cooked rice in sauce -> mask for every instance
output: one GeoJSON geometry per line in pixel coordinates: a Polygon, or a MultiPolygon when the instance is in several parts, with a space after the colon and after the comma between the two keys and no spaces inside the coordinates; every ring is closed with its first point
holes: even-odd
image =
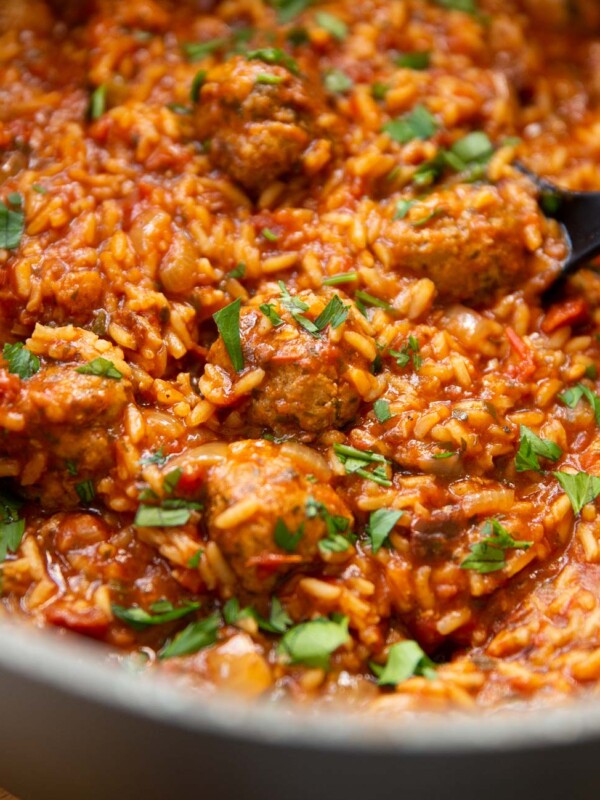
{"type": "Polygon", "coordinates": [[[0,10],[0,360],[0,544],[3,612],[100,640],[127,662],[183,677],[189,685],[304,701],[341,700],[346,707],[388,712],[549,704],[600,686],[600,398],[600,278],[592,263],[547,296],[544,291],[567,254],[562,231],[542,210],[533,184],[513,166],[516,160],[570,190],[600,189],[600,12],[595,0],[371,0],[360,2],[113,0],[4,0],[0,10]]]}

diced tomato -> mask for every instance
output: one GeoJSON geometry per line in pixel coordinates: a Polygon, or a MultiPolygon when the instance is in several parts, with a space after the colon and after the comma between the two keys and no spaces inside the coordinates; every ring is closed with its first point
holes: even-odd
{"type": "Polygon", "coordinates": [[[513,350],[519,358],[519,361],[510,365],[507,370],[508,374],[523,381],[528,379],[535,373],[536,367],[535,361],[531,349],[515,331],[510,326],[506,326],[506,336],[513,350]]]}
{"type": "Polygon", "coordinates": [[[547,313],[541,326],[542,330],[546,333],[551,333],[560,327],[582,323],[588,318],[589,311],[587,302],[582,298],[569,300],[553,305],[547,313]]]}
{"type": "Polygon", "coordinates": [[[246,563],[248,567],[256,567],[258,578],[268,578],[282,566],[293,564],[301,563],[303,559],[300,555],[289,555],[273,553],[266,553],[249,558],[246,563]]]}

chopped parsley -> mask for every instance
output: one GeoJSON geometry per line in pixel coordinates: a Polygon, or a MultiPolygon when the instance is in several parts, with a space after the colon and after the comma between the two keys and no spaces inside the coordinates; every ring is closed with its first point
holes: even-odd
{"type": "Polygon", "coordinates": [[[516,471],[520,472],[530,470],[541,472],[542,470],[538,457],[546,458],[552,461],[556,461],[562,456],[562,451],[560,447],[552,441],[540,438],[527,426],[520,425],[520,445],[515,460],[516,471]]]}
{"type": "Polygon", "coordinates": [[[414,200],[400,199],[397,203],[395,212],[392,220],[399,220],[404,219],[407,215],[410,209],[418,201],[414,200]]]}
{"type": "Polygon", "coordinates": [[[340,515],[332,515],[328,510],[324,504],[311,497],[309,497],[304,508],[308,519],[313,519],[319,517],[324,521],[327,532],[327,536],[319,542],[319,548],[322,553],[345,552],[354,543],[355,539],[354,535],[348,532],[350,521],[347,517],[340,515]]]}
{"type": "Polygon", "coordinates": [[[572,474],[564,472],[554,472],[553,474],[559,482],[570,500],[574,513],[578,514],[585,505],[595,500],[600,494],[600,477],[593,476],[583,472],[572,474]]]}
{"type": "Polygon", "coordinates": [[[228,42],[227,38],[220,37],[208,41],[196,43],[194,42],[190,42],[182,44],[182,49],[188,60],[192,62],[199,61],[218,50],[224,47],[228,42]]]}
{"type": "Polygon", "coordinates": [[[313,0],[269,0],[270,5],[277,10],[278,21],[284,24],[290,21],[303,12],[312,4],[313,0]]]}
{"type": "Polygon", "coordinates": [[[197,71],[197,72],[193,79],[190,90],[190,99],[193,104],[197,104],[199,100],[200,96],[200,92],[204,83],[206,78],[207,71],[202,69],[197,71]]]}
{"type": "Polygon", "coordinates": [[[282,280],[278,282],[281,295],[281,304],[292,316],[294,320],[310,334],[316,338],[319,338],[319,329],[316,324],[300,313],[309,309],[309,305],[296,296],[292,296],[287,289],[282,280]]]}
{"type": "Polygon", "coordinates": [[[22,379],[28,379],[38,372],[41,366],[39,358],[28,350],[22,343],[17,342],[13,344],[6,343],[3,347],[2,354],[8,365],[8,372],[17,375],[22,379]]]}
{"type": "Polygon", "coordinates": [[[487,135],[479,130],[468,134],[454,143],[450,148],[450,152],[462,162],[467,165],[477,161],[489,159],[493,152],[493,146],[487,135]]]}
{"type": "Polygon", "coordinates": [[[364,478],[372,481],[382,486],[389,487],[393,484],[387,476],[387,467],[390,463],[383,455],[377,454],[371,451],[365,451],[349,446],[335,443],[333,447],[338,459],[344,466],[347,474],[356,474],[364,478]],[[367,465],[373,464],[379,464],[372,470],[367,469],[367,465]]]}
{"type": "Polygon", "coordinates": [[[241,609],[238,599],[234,597],[227,601],[223,607],[223,616],[227,624],[231,625],[235,625],[247,618],[253,618],[260,629],[266,632],[276,634],[284,634],[293,623],[291,619],[283,607],[280,600],[275,595],[272,599],[270,612],[268,620],[263,617],[251,606],[241,609]]]}
{"type": "Polygon", "coordinates": [[[561,401],[570,408],[575,408],[583,397],[588,401],[594,412],[596,423],[600,425],[600,397],[581,382],[558,396],[561,401]]]}
{"type": "Polygon", "coordinates": [[[410,113],[394,119],[384,125],[383,129],[393,140],[402,144],[406,144],[416,139],[426,140],[433,136],[439,128],[438,124],[427,108],[422,105],[417,105],[410,113]]]}
{"type": "Polygon", "coordinates": [[[176,499],[178,500],[166,500],[159,506],[152,506],[141,504],[137,511],[134,523],[135,527],[174,527],[186,524],[189,520],[193,511],[202,509],[199,503],[176,499]]]}
{"type": "Polygon", "coordinates": [[[192,109],[188,106],[176,102],[172,102],[167,104],[167,108],[176,114],[181,115],[187,115],[192,113],[192,109]]]}
{"type": "Polygon", "coordinates": [[[217,639],[217,634],[220,624],[220,615],[214,614],[204,619],[190,624],[179,633],[160,651],[159,656],[162,659],[193,654],[204,648],[209,646],[215,643],[217,639]]]}
{"type": "Polygon", "coordinates": [[[373,408],[374,412],[377,419],[380,423],[384,423],[391,419],[392,415],[390,409],[390,405],[388,401],[384,399],[379,399],[374,403],[373,408]]]}
{"type": "Polygon", "coordinates": [[[272,47],[268,47],[245,52],[247,60],[258,60],[271,65],[281,65],[294,75],[299,75],[299,68],[297,62],[285,51],[280,48],[272,47]]]}
{"type": "Polygon", "coordinates": [[[241,262],[236,265],[236,267],[227,274],[229,278],[239,279],[244,277],[246,272],[246,265],[241,262]]]}
{"type": "Polygon", "coordinates": [[[477,17],[479,14],[478,8],[476,0],[434,0],[436,3],[444,8],[451,10],[457,10],[477,17]]]}
{"type": "Polygon", "coordinates": [[[263,314],[271,323],[275,328],[283,324],[283,319],[279,315],[276,310],[276,306],[271,303],[266,303],[259,306],[260,310],[263,314]]]}
{"type": "Polygon", "coordinates": [[[187,566],[191,569],[198,569],[199,564],[203,553],[204,552],[202,548],[199,548],[194,555],[190,557],[187,561],[187,566]]]}
{"type": "Polygon", "coordinates": [[[87,504],[91,503],[95,496],[95,489],[92,480],[89,479],[75,484],[75,489],[82,503],[87,504]]]}
{"type": "Polygon", "coordinates": [[[113,604],[112,609],[113,614],[119,619],[125,622],[136,630],[143,630],[150,626],[159,625],[177,620],[200,608],[200,603],[196,602],[186,603],[178,607],[174,607],[171,602],[164,600],[155,603],[150,606],[151,613],[137,606],[127,608],[119,605],[113,604]]]}
{"type": "Polygon", "coordinates": [[[429,658],[416,641],[408,640],[393,645],[389,650],[386,665],[382,667],[374,663],[370,665],[378,678],[378,685],[383,686],[395,686],[414,676],[423,676],[429,679],[434,679],[437,675],[434,662],[429,658]]]}
{"type": "Polygon", "coordinates": [[[352,80],[343,70],[335,68],[329,70],[324,73],[324,84],[326,89],[330,92],[336,94],[343,94],[352,88],[354,84],[352,80]]]}
{"type": "Polygon", "coordinates": [[[345,22],[338,17],[330,13],[323,11],[318,11],[315,15],[315,20],[319,27],[328,32],[333,37],[339,41],[341,41],[345,39],[348,33],[348,28],[345,22]]]}
{"type": "Polygon", "coordinates": [[[420,355],[420,345],[418,339],[413,335],[408,336],[408,342],[398,351],[389,349],[389,354],[396,360],[396,364],[402,368],[406,367],[412,360],[413,368],[418,372],[422,364],[422,358],[420,355]]]}
{"type": "Polygon", "coordinates": [[[148,466],[154,464],[158,466],[163,466],[167,460],[167,456],[165,456],[163,447],[160,447],[157,451],[148,455],[144,456],[138,461],[141,466],[148,466]]]}
{"type": "Polygon", "coordinates": [[[33,184],[32,186],[32,190],[38,194],[43,195],[47,194],[48,193],[48,189],[43,186],[39,184],[33,184]]]}
{"type": "Polygon", "coordinates": [[[390,87],[385,84],[381,82],[374,82],[371,87],[371,93],[374,99],[380,101],[384,100],[387,93],[390,87]]]}
{"type": "Polygon", "coordinates": [[[347,273],[341,273],[330,277],[323,280],[323,285],[328,286],[333,286],[346,283],[352,283],[358,280],[358,272],[349,272],[347,273]]]}
{"type": "Polygon", "coordinates": [[[240,372],[244,367],[244,360],[239,329],[241,300],[242,299],[238,298],[230,304],[214,314],[213,318],[216,324],[232,364],[236,372],[240,372]]]}
{"type": "Polygon", "coordinates": [[[0,492],[0,562],[4,561],[8,553],[16,553],[21,543],[25,530],[25,520],[20,517],[19,512],[22,505],[22,502],[13,496],[4,492],[0,492]]]}
{"type": "Polygon", "coordinates": [[[398,67],[416,70],[425,70],[430,66],[431,54],[426,51],[421,52],[401,53],[395,59],[395,63],[398,67]]]}
{"type": "Polygon", "coordinates": [[[355,294],[355,298],[360,301],[364,304],[368,306],[378,307],[388,311],[392,309],[391,305],[387,302],[378,298],[373,295],[362,290],[358,290],[355,294]]]}
{"type": "Polygon", "coordinates": [[[182,475],[182,471],[180,468],[176,468],[166,474],[163,480],[163,487],[164,491],[168,494],[172,494],[175,490],[177,486],[182,475]]]}
{"type": "Polygon", "coordinates": [[[285,78],[282,76],[263,73],[257,76],[255,83],[259,85],[278,85],[282,83],[285,78]]]}
{"type": "Polygon", "coordinates": [[[69,475],[72,476],[77,476],[78,470],[77,464],[74,460],[70,459],[65,459],[65,466],[69,475]]]}
{"type": "Polygon", "coordinates": [[[315,329],[320,332],[329,325],[334,329],[340,326],[346,319],[350,310],[348,306],[342,303],[338,295],[334,295],[323,310],[317,317],[314,322],[315,329]]]}
{"type": "Polygon", "coordinates": [[[97,357],[87,364],[77,368],[75,372],[82,374],[109,378],[115,380],[120,380],[123,376],[121,372],[114,366],[113,362],[108,359],[101,357],[97,357]]]}
{"type": "Polygon", "coordinates": [[[91,95],[88,109],[88,113],[91,120],[97,120],[103,115],[106,109],[106,98],[107,88],[105,84],[102,84],[93,91],[91,95]]]}
{"type": "Polygon", "coordinates": [[[304,534],[304,523],[301,523],[295,532],[290,531],[282,518],[278,518],[275,525],[274,532],[274,540],[277,546],[288,553],[292,553],[296,551],[298,545],[304,534]]]}
{"type": "Polygon", "coordinates": [[[403,514],[400,510],[381,508],[371,512],[367,530],[372,546],[372,551],[375,555],[387,542],[389,535],[403,514]]]}
{"type": "Polygon", "coordinates": [[[268,228],[264,228],[261,232],[263,237],[268,241],[273,243],[277,242],[279,238],[278,235],[268,228]]]}
{"type": "Polygon", "coordinates": [[[333,652],[350,641],[350,636],[348,632],[348,618],[337,616],[331,619],[318,618],[295,626],[285,633],[279,645],[279,653],[285,656],[293,664],[302,664],[308,667],[328,670],[330,662],[330,657],[333,652]]]}
{"type": "Polygon", "coordinates": [[[25,224],[25,217],[21,209],[22,202],[17,203],[11,202],[11,198],[15,195],[10,195],[7,199],[9,204],[17,208],[10,208],[0,200],[0,249],[14,249],[18,247],[24,232],[25,224]]]}
{"type": "Polygon", "coordinates": [[[461,569],[472,570],[482,574],[486,574],[501,570],[506,566],[505,553],[506,549],[527,549],[532,546],[532,542],[515,540],[496,518],[485,521],[482,531],[485,537],[482,541],[470,546],[471,553],[460,565],[461,569]]]}

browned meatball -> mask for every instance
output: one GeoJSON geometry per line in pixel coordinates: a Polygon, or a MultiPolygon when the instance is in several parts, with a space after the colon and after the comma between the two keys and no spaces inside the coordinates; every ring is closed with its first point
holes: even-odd
{"type": "Polygon", "coordinates": [[[428,195],[426,200],[414,204],[405,218],[391,222],[384,233],[385,244],[389,247],[393,269],[429,278],[434,282],[443,301],[450,302],[462,301],[477,303],[490,302],[499,288],[512,288],[532,275],[532,249],[536,249],[526,237],[527,227],[543,225],[543,221],[534,197],[523,196],[523,203],[518,207],[511,203],[509,190],[492,186],[460,185],[428,195]]]}
{"type": "Polygon", "coordinates": [[[202,89],[195,119],[197,135],[202,140],[210,140],[210,156],[213,163],[249,189],[263,187],[274,179],[287,173],[300,161],[302,155],[315,136],[319,109],[317,100],[304,81],[283,65],[270,65],[260,61],[237,57],[211,70],[202,89]]]}
{"type": "Polygon", "coordinates": [[[362,399],[374,399],[381,388],[370,370],[377,353],[375,341],[365,330],[368,326],[348,297],[343,300],[332,291],[324,291],[318,295],[311,292],[301,292],[295,297],[300,306],[291,311],[288,303],[276,288],[257,296],[241,310],[240,319],[241,340],[245,359],[245,371],[239,374],[234,372],[222,338],[218,338],[209,351],[207,368],[199,386],[209,399],[219,405],[233,405],[249,395],[238,392],[249,370],[260,370],[243,413],[244,420],[261,429],[267,428],[278,433],[302,431],[315,434],[331,428],[341,428],[355,417],[362,399]],[[331,301],[340,305],[348,317],[338,326],[329,325],[315,336],[304,328],[301,320],[315,321],[331,301]],[[275,325],[265,314],[261,307],[271,309],[275,325]]]}
{"type": "MultiPolygon", "coordinates": [[[[243,441],[230,445],[228,459],[211,469],[207,482],[207,520],[209,537],[217,544],[244,588],[255,593],[271,591],[277,580],[295,568],[306,567],[320,561],[322,552],[319,546],[331,532],[332,519],[337,520],[336,528],[343,535],[349,532],[352,524],[352,515],[333,489],[323,481],[327,468],[316,453],[314,466],[310,461],[310,451],[303,447],[300,452],[295,445],[275,445],[265,441],[243,441]]],[[[354,552],[349,541],[347,548],[333,555],[343,561],[354,552]]]]}

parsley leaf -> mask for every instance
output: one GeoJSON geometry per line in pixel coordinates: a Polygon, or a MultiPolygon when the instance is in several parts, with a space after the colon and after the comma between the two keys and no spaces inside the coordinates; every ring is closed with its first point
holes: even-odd
{"type": "Polygon", "coordinates": [[[351,78],[342,70],[337,68],[328,70],[324,73],[324,84],[326,89],[333,94],[342,94],[352,88],[354,84],[351,78]]]}
{"type": "Polygon", "coordinates": [[[141,458],[140,457],[139,464],[142,466],[146,466],[150,465],[155,464],[159,466],[163,466],[166,462],[167,458],[164,453],[164,448],[160,447],[157,451],[141,458]]]}
{"type": "Polygon", "coordinates": [[[205,81],[207,73],[208,71],[200,69],[196,74],[193,79],[190,90],[190,99],[193,104],[197,104],[199,100],[200,96],[200,92],[205,81]]]}
{"type": "Polygon", "coordinates": [[[276,309],[275,305],[271,303],[260,304],[260,310],[263,314],[271,323],[275,328],[283,324],[283,319],[279,315],[275,309],[276,309]]]}
{"type": "Polygon", "coordinates": [[[282,518],[278,518],[275,525],[274,534],[274,540],[277,546],[289,553],[295,552],[300,541],[304,534],[304,525],[302,522],[294,534],[290,531],[282,518]]]}
{"type": "Polygon", "coordinates": [[[417,105],[410,113],[392,120],[387,123],[383,126],[383,131],[387,133],[393,140],[402,144],[406,144],[416,139],[426,140],[433,136],[440,126],[438,124],[427,108],[422,105],[417,105]]]}
{"type": "Polygon", "coordinates": [[[330,655],[336,650],[350,641],[348,630],[348,617],[342,617],[337,619],[318,618],[295,626],[285,633],[279,645],[279,653],[285,655],[292,664],[302,664],[309,667],[328,670],[330,661],[330,655]]]}
{"type": "Polygon", "coordinates": [[[78,495],[82,503],[88,504],[92,502],[95,496],[95,489],[92,480],[89,479],[75,484],[75,488],[78,495]]]}
{"type": "Polygon", "coordinates": [[[318,11],[315,15],[315,20],[318,25],[332,36],[339,41],[345,40],[348,30],[346,23],[337,16],[324,11],[318,11]]]}
{"type": "Polygon", "coordinates": [[[244,367],[244,358],[241,343],[239,321],[240,323],[240,316],[241,298],[238,298],[230,304],[214,314],[213,318],[221,335],[232,364],[236,372],[240,372],[244,367]]]}
{"type": "Polygon", "coordinates": [[[203,553],[204,552],[202,548],[199,548],[194,555],[190,557],[187,561],[187,567],[191,569],[198,569],[199,564],[203,553]]]}
{"type": "Polygon", "coordinates": [[[398,67],[416,70],[424,70],[428,68],[430,64],[431,56],[429,52],[424,51],[422,52],[417,52],[403,53],[398,55],[395,60],[395,63],[398,67]]]}
{"type": "Polygon", "coordinates": [[[12,344],[7,343],[3,347],[2,354],[8,365],[8,371],[12,374],[16,374],[22,379],[26,379],[31,377],[39,371],[41,365],[38,357],[32,353],[21,343],[19,342],[12,344]]]}
{"type": "Polygon", "coordinates": [[[198,43],[194,42],[182,43],[182,49],[190,62],[199,61],[216,51],[224,47],[228,42],[227,38],[222,37],[198,43]]]}
{"type": "Polygon", "coordinates": [[[25,530],[25,520],[20,518],[19,512],[22,505],[21,501],[11,495],[1,492],[0,495],[0,562],[5,560],[8,552],[15,553],[18,549],[21,543],[25,530]]]}
{"type": "Polygon", "coordinates": [[[496,519],[486,520],[481,532],[487,536],[482,541],[470,546],[471,553],[460,565],[461,569],[472,570],[485,574],[501,570],[506,566],[505,555],[505,549],[527,549],[532,546],[532,542],[514,540],[510,533],[496,519]]]}
{"type": "Polygon", "coordinates": [[[390,409],[390,405],[388,401],[384,399],[379,399],[374,403],[373,408],[374,412],[377,419],[380,423],[384,423],[391,419],[393,415],[391,413],[390,409]]]}
{"type": "Polygon", "coordinates": [[[121,380],[122,374],[114,365],[112,361],[102,357],[97,357],[87,364],[77,368],[76,372],[81,374],[98,376],[116,380],[121,380]]]}
{"type": "Polygon", "coordinates": [[[315,326],[319,332],[329,325],[334,329],[338,327],[344,322],[348,315],[350,306],[344,305],[338,296],[334,295],[323,310],[314,321],[315,326]]]}
{"type": "Polygon", "coordinates": [[[568,496],[575,514],[579,514],[584,505],[593,501],[600,495],[600,478],[583,472],[573,474],[562,472],[554,472],[553,474],[557,479],[568,496]]]}
{"type": "Polygon", "coordinates": [[[269,4],[277,10],[278,14],[278,21],[285,24],[303,12],[312,4],[313,0],[269,0],[269,4]]]}
{"type": "Polygon", "coordinates": [[[206,647],[215,643],[217,639],[217,634],[220,624],[220,615],[214,614],[205,619],[191,623],[179,633],[160,651],[159,656],[162,659],[193,654],[206,647]]]}
{"type": "Polygon", "coordinates": [[[174,505],[170,506],[168,501],[163,502],[162,506],[150,506],[142,504],[138,508],[134,522],[135,527],[174,527],[186,524],[189,520],[193,509],[198,511],[199,507],[197,503],[190,503],[183,500],[179,501],[174,501],[174,505]]]}
{"type": "Polygon", "coordinates": [[[90,97],[88,111],[89,117],[93,120],[97,120],[104,114],[106,107],[106,96],[107,88],[105,84],[102,84],[93,91],[90,97]]]}
{"type": "Polygon", "coordinates": [[[268,47],[245,52],[247,60],[258,60],[271,65],[281,65],[294,75],[299,75],[299,68],[297,62],[286,52],[280,48],[272,47],[268,47]]]}
{"type": "Polygon", "coordinates": [[[227,277],[232,278],[239,279],[244,277],[246,272],[246,266],[243,262],[239,262],[234,269],[229,272],[227,277]]]}
{"type": "Polygon", "coordinates": [[[357,449],[353,447],[335,443],[333,448],[340,462],[345,466],[345,470],[347,474],[357,474],[382,486],[389,487],[393,484],[387,477],[386,467],[391,463],[383,456],[370,451],[365,451],[357,449]],[[366,468],[368,464],[372,464],[377,463],[380,465],[371,471],[366,468]]]}
{"type": "Polygon", "coordinates": [[[407,215],[410,209],[418,201],[414,200],[400,199],[397,203],[395,213],[393,217],[393,221],[404,219],[407,215]]]}
{"type": "Polygon", "coordinates": [[[414,676],[421,675],[431,679],[436,677],[435,665],[422,649],[416,641],[408,640],[393,645],[389,650],[386,665],[382,668],[374,664],[370,665],[378,677],[378,685],[386,685],[395,686],[414,676]]]}
{"type": "Polygon", "coordinates": [[[520,425],[520,445],[515,460],[516,471],[520,472],[530,470],[541,471],[541,468],[538,456],[552,461],[556,461],[562,456],[562,449],[556,444],[548,440],[540,438],[527,426],[520,425]]]}
{"type": "Polygon", "coordinates": [[[590,404],[595,414],[596,423],[600,425],[600,397],[581,382],[558,396],[561,401],[570,408],[575,408],[578,404],[582,397],[586,398],[590,404]]]}
{"type": "Polygon", "coordinates": [[[406,367],[412,359],[413,367],[417,373],[422,364],[422,358],[420,355],[420,345],[418,340],[415,336],[410,335],[407,343],[398,351],[389,349],[389,354],[395,359],[398,366],[402,368],[406,367]]]}
{"type": "Polygon", "coordinates": [[[181,606],[176,608],[168,601],[163,601],[152,605],[150,610],[158,613],[151,613],[139,607],[124,607],[119,605],[113,604],[112,609],[113,614],[119,619],[125,622],[136,630],[143,630],[150,626],[163,624],[177,620],[200,608],[200,603],[196,602],[186,603],[181,606]]]}
{"type": "Polygon", "coordinates": [[[168,494],[172,494],[175,490],[177,486],[182,475],[182,471],[180,468],[176,468],[166,474],[163,480],[163,487],[164,491],[168,494]]]}
{"type": "Polygon", "coordinates": [[[272,597],[270,614],[268,620],[263,617],[251,606],[241,609],[238,598],[233,597],[224,604],[223,609],[223,615],[227,624],[236,625],[241,621],[249,617],[254,619],[260,629],[267,632],[277,634],[283,634],[293,624],[291,619],[283,607],[280,601],[277,597],[272,597]]]}
{"type": "Polygon", "coordinates": [[[14,249],[19,246],[25,227],[25,217],[21,210],[20,210],[22,203],[13,203],[9,196],[8,200],[11,205],[17,206],[17,210],[11,209],[0,200],[0,249],[14,249]]]}
{"type": "Polygon", "coordinates": [[[373,553],[376,554],[385,543],[389,535],[404,512],[398,510],[382,508],[371,512],[367,531],[370,538],[373,553]]]}
{"type": "Polygon", "coordinates": [[[456,10],[476,16],[479,14],[476,0],[434,0],[439,5],[450,10],[456,10]]]}

